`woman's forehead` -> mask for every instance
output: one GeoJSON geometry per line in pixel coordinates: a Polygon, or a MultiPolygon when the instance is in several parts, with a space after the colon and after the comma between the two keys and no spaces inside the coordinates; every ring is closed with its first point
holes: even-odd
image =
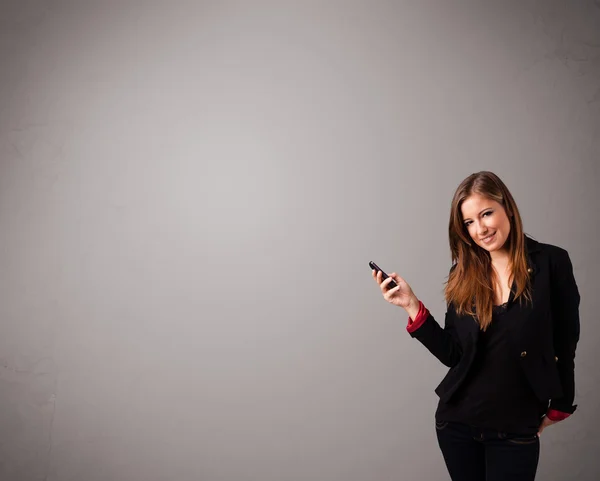
{"type": "Polygon", "coordinates": [[[497,201],[484,196],[480,194],[472,194],[464,200],[461,206],[461,210],[464,215],[476,215],[486,208],[495,207],[499,205],[497,201]]]}

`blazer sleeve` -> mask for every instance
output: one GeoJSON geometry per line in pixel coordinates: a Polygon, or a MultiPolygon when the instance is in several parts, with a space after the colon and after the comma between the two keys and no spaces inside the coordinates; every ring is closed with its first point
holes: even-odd
{"type": "Polygon", "coordinates": [[[458,364],[462,355],[462,350],[460,342],[457,336],[454,323],[456,316],[453,308],[449,306],[445,315],[445,325],[443,329],[430,313],[427,313],[427,317],[420,327],[409,334],[418,340],[437,358],[445,365],[449,367],[453,367],[458,364]]]}
{"type": "Polygon", "coordinates": [[[577,406],[573,404],[575,393],[574,370],[574,362],[576,349],[580,336],[580,321],[579,314],[580,294],[574,277],[572,264],[568,252],[562,249],[552,256],[551,267],[551,302],[553,325],[553,338],[556,361],[563,392],[563,397],[551,400],[549,408],[571,414],[576,410],[577,406]]]}

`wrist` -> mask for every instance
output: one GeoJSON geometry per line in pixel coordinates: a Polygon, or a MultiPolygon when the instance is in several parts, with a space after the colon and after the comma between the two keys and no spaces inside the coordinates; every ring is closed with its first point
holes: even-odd
{"type": "Polygon", "coordinates": [[[420,303],[419,299],[415,296],[413,294],[413,296],[410,300],[407,306],[404,307],[410,319],[414,320],[419,312],[420,308],[420,303]]]}

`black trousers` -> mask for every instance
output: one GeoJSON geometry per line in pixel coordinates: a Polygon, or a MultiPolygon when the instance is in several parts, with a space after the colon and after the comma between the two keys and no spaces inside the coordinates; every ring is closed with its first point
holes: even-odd
{"type": "Polygon", "coordinates": [[[452,481],[534,481],[539,460],[540,444],[537,434],[506,433],[490,429],[481,429],[458,423],[436,421],[436,430],[439,445],[452,481]]]}

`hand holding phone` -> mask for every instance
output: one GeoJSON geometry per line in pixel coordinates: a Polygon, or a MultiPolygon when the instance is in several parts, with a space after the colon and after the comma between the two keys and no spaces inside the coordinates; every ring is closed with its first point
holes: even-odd
{"type": "Polygon", "coordinates": [[[413,292],[409,284],[402,278],[398,275],[394,273],[394,277],[386,281],[389,277],[385,272],[372,261],[368,264],[373,271],[373,277],[378,284],[386,301],[394,305],[404,308],[413,320],[418,313],[420,304],[418,299],[413,292]],[[386,282],[385,286],[382,284],[386,282]]]}
{"type": "MultiPolygon", "coordinates": [[[[372,270],[378,271],[382,273],[382,277],[384,281],[386,279],[390,276],[386,273],[380,268],[372,260],[368,263],[372,270]]],[[[392,279],[389,283],[388,286],[388,290],[397,287],[397,283],[392,279]]]]}

